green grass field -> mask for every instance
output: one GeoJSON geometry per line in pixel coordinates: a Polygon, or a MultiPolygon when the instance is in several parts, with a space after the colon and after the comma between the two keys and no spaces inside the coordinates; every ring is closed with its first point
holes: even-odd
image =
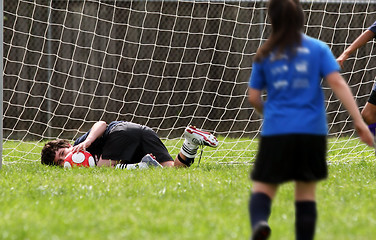
{"type": "MultiPolygon", "coordinates": [[[[87,169],[83,168],[67,170],[39,165],[37,154],[30,154],[31,161],[18,161],[17,157],[5,158],[0,173],[0,239],[56,240],[61,239],[133,239],[137,240],[158,239],[197,239],[210,240],[249,239],[250,233],[247,205],[251,186],[248,175],[252,166],[243,164],[217,164],[204,156],[199,167],[195,164],[189,169],[118,170],[106,168],[87,169]]],[[[325,240],[359,240],[376,239],[376,165],[373,155],[360,156],[356,161],[343,161],[341,157],[332,158],[329,168],[329,178],[319,184],[317,195],[319,216],[316,234],[316,239],[325,240]]],[[[294,219],[293,184],[286,184],[281,187],[274,202],[270,224],[273,230],[271,240],[294,240],[294,219]]],[[[28,149],[28,144],[8,143],[16,144],[18,148],[28,149]]],[[[5,150],[13,147],[5,143],[5,150]]],[[[354,147],[347,150],[354,153],[354,147]]],[[[25,158],[19,150],[19,157],[25,158]]]]}

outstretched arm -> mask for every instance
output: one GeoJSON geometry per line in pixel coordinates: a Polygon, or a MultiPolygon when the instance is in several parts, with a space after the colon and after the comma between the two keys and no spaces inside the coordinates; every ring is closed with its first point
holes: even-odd
{"type": "Polygon", "coordinates": [[[361,140],[368,145],[372,147],[374,146],[372,133],[371,133],[366,124],[363,120],[360,113],[357,105],[354,99],[354,97],[350,89],[345,81],[341,75],[337,72],[333,72],[326,77],[326,79],[330,87],[333,91],[337,97],[343,104],[353,119],[354,123],[354,127],[358,134],[361,140]]]}
{"type": "Polygon", "coordinates": [[[97,121],[92,127],[89,134],[85,140],[81,143],[75,146],[74,146],[72,151],[75,152],[82,150],[84,150],[85,151],[95,140],[103,135],[107,127],[107,123],[104,121],[97,121]]]}
{"type": "Polygon", "coordinates": [[[344,60],[345,62],[351,54],[359,48],[363,46],[369,41],[376,36],[375,35],[371,30],[367,30],[361,34],[348,48],[346,48],[344,52],[337,58],[337,61],[340,65],[342,69],[343,67],[344,60]]]}

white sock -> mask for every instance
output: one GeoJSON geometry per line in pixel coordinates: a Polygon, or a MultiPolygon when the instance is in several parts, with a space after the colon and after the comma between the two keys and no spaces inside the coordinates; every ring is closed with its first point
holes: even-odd
{"type": "Polygon", "coordinates": [[[146,163],[142,162],[134,164],[118,164],[114,167],[117,169],[126,169],[130,170],[135,169],[141,169],[148,168],[148,165],[146,163]]]}
{"type": "Polygon", "coordinates": [[[188,158],[195,158],[197,151],[199,147],[197,144],[194,144],[190,141],[186,139],[185,140],[182,147],[181,148],[181,153],[188,158]]]}

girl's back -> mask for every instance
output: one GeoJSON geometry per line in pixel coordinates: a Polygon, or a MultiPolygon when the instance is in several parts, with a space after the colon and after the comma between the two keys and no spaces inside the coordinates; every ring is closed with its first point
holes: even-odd
{"type": "Polygon", "coordinates": [[[272,52],[260,62],[254,62],[250,82],[250,87],[261,90],[266,88],[267,92],[267,100],[264,107],[264,123],[262,135],[270,135],[292,133],[301,133],[327,135],[327,127],[323,92],[321,86],[321,81],[322,77],[339,70],[339,66],[329,48],[325,43],[307,36],[303,34],[301,45],[295,49],[294,53],[288,53],[276,55],[272,52]]]}

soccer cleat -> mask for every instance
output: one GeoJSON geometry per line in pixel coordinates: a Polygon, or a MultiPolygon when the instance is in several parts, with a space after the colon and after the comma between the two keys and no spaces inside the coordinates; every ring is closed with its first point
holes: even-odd
{"type": "Polygon", "coordinates": [[[142,158],[140,163],[143,163],[147,165],[148,167],[163,168],[163,166],[158,162],[156,160],[155,156],[154,156],[151,154],[147,154],[142,158]]]}
{"type": "Polygon", "coordinates": [[[214,148],[218,146],[218,141],[216,137],[212,134],[211,133],[202,131],[193,126],[189,126],[185,129],[184,136],[185,138],[192,143],[197,145],[214,147],[214,148]]]}
{"type": "Polygon", "coordinates": [[[258,223],[257,223],[253,231],[252,240],[264,240],[268,239],[271,233],[271,230],[267,222],[263,221],[258,223]]]}

